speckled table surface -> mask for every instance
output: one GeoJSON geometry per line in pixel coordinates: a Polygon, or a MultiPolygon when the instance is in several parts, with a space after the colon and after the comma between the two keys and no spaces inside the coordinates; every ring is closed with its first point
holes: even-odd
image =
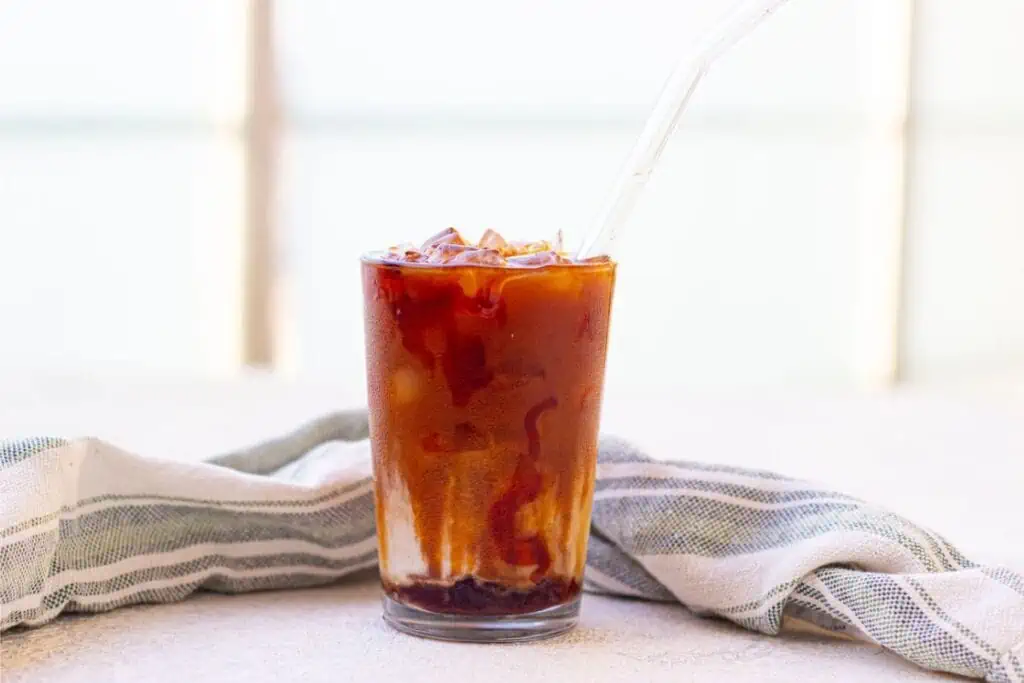
{"type": "Polygon", "coordinates": [[[342,681],[511,681],[710,681],[885,681],[942,680],[872,646],[806,637],[765,638],[719,622],[696,619],[681,608],[590,596],[585,599],[581,626],[576,631],[546,642],[507,646],[450,644],[413,638],[391,631],[380,619],[379,591],[372,577],[328,588],[231,597],[206,594],[178,604],[127,609],[93,617],[68,617],[39,630],[4,637],[4,683],[126,682],[235,681],[292,681],[335,683],[342,681]]]}
{"type": "MultiPolygon", "coordinates": [[[[0,640],[0,678],[5,683],[225,681],[349,681],[368,680],[449,681],[454,677],[497,683],[504,681],[873,681],[942,680],[870,645],[793,634],[775,639],[748,633],[724,623],[695,618],[682,608],[587,595],[579,629],[542,643],[504,646],[457,645],[416,639],[392,632],[380,620],[379,591],[371,574],[321,589],[231,596],[205,594],[175,605],[128,608],[101,615],[63,618],[40,629],[5,633],[0,640]]],[[[1009,512],[1024,483],[1024,401],[902,393],[875,397],[758,398],[702,400],[644,396],[608,396],[604,427],[634,439],[656,454],[768,468],[829,482],[877,501],[941,531],[976,559],[1024,568],[1024,518],[1009,512]]],[[[50,379],[9,381],[0,399],[0,438],[36,433],[91,434],[157,457],[197,458],[275,434],[319,413],[357,403],[359,396],[331,386],[299,386],[258,378],[226,383],[153,382],[103,383],[50,379]]]]}

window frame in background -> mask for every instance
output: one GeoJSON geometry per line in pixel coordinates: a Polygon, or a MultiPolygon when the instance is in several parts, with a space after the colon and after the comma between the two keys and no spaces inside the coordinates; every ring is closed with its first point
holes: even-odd
{"type": "MultiPolygon", "coordinates": [[[[869,68],[873,90],[870,95],[878,107],[872,111],[871,136],[864,149],[864,161],[877,189],[876,201],[865,209],[858,256],[862,264],[855,314],[859,339],[854,340],[854,383],[861,388],[891,387],[905,380],[907,280],[905,273],[909,166],[906,159],[912,154],[913,97],[917,0],[894,0],[872,4],[872,26],[882,30],[872,43],[869,68]]],[[[288,126],[276,65],[275,0],[248,0],[247,101],[244,124],[245,201],[242,365],[270,369],[280,366],[286,302],[279,279],[282,236],[276,202],[280,194],[282,140],[288,126]]]]}

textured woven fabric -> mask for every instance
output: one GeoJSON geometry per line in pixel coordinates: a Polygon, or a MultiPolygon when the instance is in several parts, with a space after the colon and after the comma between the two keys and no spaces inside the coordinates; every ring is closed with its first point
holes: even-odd
{"type": "MultiPolygon", "coordinates": [[[[1024,576],[1007,568],[976,566],[938,535],[867,503],[813,484],[765,472],[689,462],[654,460],[620,440],[605,438],[601,444],[585,587],[591,591],[680,603],[698,613],[719,616],[756,631],[776,635],[790,619],[881,645],[925,667],[996,681],[1024,681],[1024,576]]],[[[129,604],[176,601],[199,589],[226,592],[307,586],[328,582],[375,563],[374,521],[365,413],[330,415],[280,439],[196,464],[142,458],[97,440],[34,439],[0,443],[0,628],[41,625],[65,611],[98,612],[129,604]]]]}

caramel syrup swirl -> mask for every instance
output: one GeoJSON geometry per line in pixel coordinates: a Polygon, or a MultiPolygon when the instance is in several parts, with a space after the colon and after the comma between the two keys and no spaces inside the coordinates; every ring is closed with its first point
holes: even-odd
{"type": "Polygon", "coordinates": [[[449,387],[454,405],[466,406],[474,392],[489,386],[494,375],[487,363],[484,340],[478,335],[458,333],[458,316],[473,316],[483,319],[493,319],[499,328],[505,325],[507,318],[504,302],[497,291],[490,286],[482,288],[472,296],[467,296],[458,282],[438,283],[428,297],[413,298],[403,285],[401,272],[396,268],[386,270],[382,285],[395,321],[400,329],[403,346],[430,372],[436,369],[438,356],[428,347],[429,334],[435,330],[440,331],[445,344],[439,355],[441,368],[449,387]]]}
{"type": "Polygon", "coordinates": [[[542,536],[536,533],[521,536],[517,529],[516,518],[520,509],[536,500],[541,493],[543,480],[537,464],[542,450],[537,423],[543,413],[556,407],[559,403],[553,395],[529,409],[523,422],[527,439],[527,451],[519,459],[510,485],[503,495],[494,503],[489,512],[489,523],[492,536],[499,548],[502,560],[511,565],[536,567],[530,578],[536,581],[546,573],[551,565],[551,556],[542,536]]]}

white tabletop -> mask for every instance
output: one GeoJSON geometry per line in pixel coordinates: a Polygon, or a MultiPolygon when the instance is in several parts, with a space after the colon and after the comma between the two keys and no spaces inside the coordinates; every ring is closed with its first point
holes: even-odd
{"type": "MultiPolygon", "coordinates": [[[[592,681],[610,680],[679,681],[831,680],[872,681],[942,680],[872,646],[800,636],[767,638],[715,621],[697,619],[680,607],[587,596],[578,630],[545,643],[511,646],[455,645],[416,639],[389,631],[380,620],[377,587],[371,575],[322,589],[232,596],[202,595],[175,605],[129,608],[98,616],[65,618],[40,629],[5,633],[0,644],[0,672],[5,683],[61,683],[75,681],[314,681],[381,680],[448,681],[454,676],[496,683],[527,680],[592,681]]],[[[608,396],[604,427],[636,441],[657,455],[761,467],[825,481],[883,504],[943,533],[975,559],[1024,568],[1024,548],[1010,539],[1024,538],[1024,517],[1008,514],[1024,483],[1024,400],[909,393],[867,397],[763,397],[740,399],[642,396],[608,396]]],[[[294,385],[263,378],[221,382],[105,382],[27,379],[7,381],[0,395],[0,438],[30,434],[96,435],[138,452],[161,457],[198,458],[276,434],[314,415],[356,403],[361,392],[337,386],[294,385]]]]}

